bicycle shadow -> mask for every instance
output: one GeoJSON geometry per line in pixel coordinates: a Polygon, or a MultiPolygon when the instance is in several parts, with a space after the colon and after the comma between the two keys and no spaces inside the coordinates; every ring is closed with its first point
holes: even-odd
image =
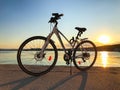
{"type": "Polygon", "coordinates": [[[21,88],[27,85],[37,79],[38,77],[29,76],[31,77],[23,78],[23,79],[15,80],[16,81],[8,82],[8,83],[0,84],[0,87],[3,87],[8,85],[14,85],[15,84],[16,86],[10,90],[19,90],[21,88]],[[16,85],[17,84],[17,85],[16,85]]]}
{"type": "MultiPolygon", "coordinates": [[[[54,90],[64,84],[68,81],[78,76],[82,76],[82,79],[80,87],[79,86],[78,90],[84,90],[86,85],[88,74],[87,72],[79,72],[66,78],[60,81],[50,88],[47,90],[54,90]]],[[[73,81],[73,83],[74,83],[74,82],[73,81]]],[[[73,84],[73,86],[74,86],[74,85],[73,84]]]]}
{"type": "MultiPolygon", "coordinates": [[[[68,81],[74,78],[76,79],[78,75],[78,78],[80,75],[80,79],[82,77],[80,85],[78,88],[80,88],[77,90],[84,90],[86,85],[88,74],[87,72],[79,72],[70,76],[68,76],[65,78],[64,78],[53,85],[51,86],[50,87],[48,90],[54,90],[61,86],[61,85],[65,85],[66,82],[70,82],[68,81]]],[[[14,87],[10,89],[13,90],[18,90],[28,85],[34,81],[41,77],[42,79],[41,75],[40,77],[29,76],[27,77],[21,78],[16,80],[1,84],[0,83],[0,87],[9,86],[14,86],[14,87]]],[[[73,84],[74,84],[74,82],[70,83],[73,84]]],[[[41,83],[43,83],[42,81],[41,83]]]]}

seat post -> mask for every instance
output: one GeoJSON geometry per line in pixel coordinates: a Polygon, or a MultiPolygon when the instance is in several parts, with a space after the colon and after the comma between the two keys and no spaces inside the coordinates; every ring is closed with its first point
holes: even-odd
{"type": "Polygon", "coordinates": [[[78,38],[81,37],[81,32],[78,32],[77,37],[76,35],[76,39],[80,39],[78,38]]]}

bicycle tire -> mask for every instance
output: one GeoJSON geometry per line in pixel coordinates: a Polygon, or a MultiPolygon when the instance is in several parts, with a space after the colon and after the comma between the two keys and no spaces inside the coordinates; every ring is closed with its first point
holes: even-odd
{"type": "Polygon", "coordinates": [[[97,56],[97,50],[95,45],[92,41],[86,40],[87,41],[83,41],[77,45],[74,51],[73,56],[73,62],[76,68],[80,70],[85,71],[89,69],[91,67],[92,67],[96,60],[97,56]]]}
{"type": "Polygon", "coordinates": [[[46,37],[39,36],[35,36],[30,38],[29,38],[22,43],[19,48],[17,54],[17,59],[19,67],[26,73],[33,76],[39,76],[47,73],[51,70],[52,70],[55,65],[57,61],[58,55],[57,49],[53,41],[51,40],[50,40],[48,45],[45,50],[46,53],[44,55],[42,59],[39,57],[38,56],[40,53],[41,47],[42,49],[43,43],[47,42],[46,41],[46,37]],[[36,45],[38,42],[38,46],[36,45]],[[51,54],[50,56],[48,55],[51,54]],[[35,63],[32,63],[33,62],[35,63]]]}

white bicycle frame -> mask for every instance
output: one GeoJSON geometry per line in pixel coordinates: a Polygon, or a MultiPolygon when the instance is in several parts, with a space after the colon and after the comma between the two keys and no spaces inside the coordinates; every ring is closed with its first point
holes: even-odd
{"type": "MultiPolygon", "coordinates": [[[[60,35],[62,35],[69,44],[71,47],[71,51],[74,51],[74,49],[76,45],[76,43],[79,44],[77,43],[81,43],[76,40],[74,42],[74,44],[73,44],[60,32],[57,27],[57,24],[54,25],[56,26],[54,26],[52,31],[47,37],[47,39],[43,46],[41,50],[40,56],[42,57],[44,53],[45,48],[47,47],[50,41],[53,34],[55,34],[57,37],[62,47],[64,52],[67,53],[67,49],[65,47],[60,35]]],[[[87,40],[89,38],[84,38],[79,40],[82,41],[80,42],[87,40]]],[[[80,56],[76,56],[80,58],[81,56],[82,58],[81,54],[80,56]]]]}
{"type": "Polygon", "coordinates": [[[72,45],[68,39],[58,30],[56,24],[53,28],[52,32],[47,36],[47,39],[44,45],[43,46],[41,51],[44,52],[44,50],[47,46],[48,45],[51,38],[54,33],[57,37],[65,53],[67,53],[66,49],[61,38],[60,34],[64,37],[66,41],[70,44],[72,52],[74,50],[74,46],[76,45],[72,45]]]}

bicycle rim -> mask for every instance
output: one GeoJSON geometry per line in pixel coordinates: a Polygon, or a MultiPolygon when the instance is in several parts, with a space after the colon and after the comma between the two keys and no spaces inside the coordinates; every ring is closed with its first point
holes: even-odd
{"type": "Polygon", "coordinates": [[[96,46],[94,45],[95,44],[90,41],[84,41],[82,42],[78,45],[77,45],[75,49],[74,53],[73,57],[74,55],[74,60],[73,61],[77,69],[82,70],[86,70],[93,66],[93,65],[95,62],[97,57],[97,53],[96,46]]]}
{"type": "Polygon", "coordinates": [[[25,72],[29,74],[34,76],[38,76],[44,74],[45,74],[51,70],[55,65],[57,60],[57,51],[56,47],[52,41],[50,41],[50,42],[46,48],[42,57],[42,58],[39,56],[41,52],[41,48],[42,48],[46,40],[46,38],[45,37],[35,36],[37,37],[32,37],[23,42],[18,51],[17,57],[18,63],[21,69],[25,72]]]}

